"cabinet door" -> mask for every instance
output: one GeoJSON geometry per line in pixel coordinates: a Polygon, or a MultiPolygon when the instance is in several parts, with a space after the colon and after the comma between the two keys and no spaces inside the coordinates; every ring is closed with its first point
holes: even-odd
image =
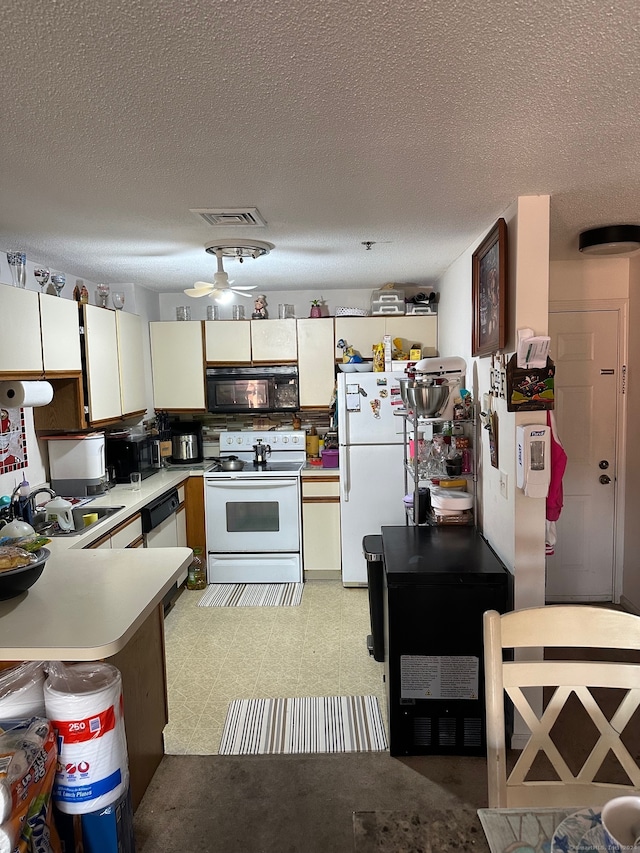
{"type": "Polygon", "coordinates": [[[313,577],[313,573],[325,570],[339,572],[341,568],[340,517],[339,479],[328,480],[311,478],[302,480],[302,484],[303,504],[302,508],[303,522],[303,562],[305,575],[313,577]]]}
{"type": "Polygon", "coordinates": [[[314,318],[297,320],[299,383],[299,397],[300,407],[329,407],[335,384],[334,325],[332,318],[314,318]]]}
{"type": "Polygon", "coordinates": [[[121,548],[127,548],[132,546],[134,542],[140,542],[142,535],[142,526],[140,513],[129,520],[119,529],[111,535],[111,547],[116,549],[121,548]]]}
{"type": "Polygon", "coordinates": [[[226,363],[235,364],[249,364],[251,360],[251,321],[220,321],[205,321],[205,356],[208,363],[222,364],[226,363]]]}
{"type": "Polygon", "coordinates": [[[128,414],[146,411],[147,407],[147,402],[144,367],[144,348],[142,319],[137,315],[121,311],[116,311],[116,320],[121,402],[122,414],[128,414]]]}
{"type": "Polygon", "coordinates": [[[150,332],[154,405],[156,409],[183,410],[205,410],[205,377],[202,326],[201,321],[150,322],[150,332]]]}
{"type": "Polygon", "coordinates": [[[5,285],[0,285],[0,373],[42,373],[43,367],[38,293],[5,285]]]}
{"type": "Polygon", "coordinates": [[[82,371],[78,308],[78,304],[74,301],[46,294],[39,294],[43,358],[45,374],[57,371],[82,371]]]}
{"type": "Polygon", "coordinates": [[[290,319],[288,320],[251,320],[252,358],[253,362],[280,363],[295,362],[297,357],[296,320],[290,319]]]}
{"type": "Polygon", "coordinates": [[[185,505],[178,509],[176,516],[176,524],[177,528],[176,532],[177,538],[177,546],[182,547],[188,547],[187,540],[187,514],[185,505]]]}
{"type": "Polygon", "coordinates": [[[437,315],[419,315],[413,316],[385,317],[385,334],[389,334],[392,338],[401,338],[403,342],[403,348],[408,354],[411,344],[418,343],[422,349],[422,357],[432,357],[438,354],[437,327],[437,315]]]}
{"type": "MultiPolygon", "coordinates": [[[[374,317],[335,317],[335,339],[336,343],[342,338],[359,353],[363,359],[373,359],[373,345],[381,342],[385,333],[385,317],[381,316],[374,317]]],[[[341,360],[342,350],[336,350],[336,359],[341,360]]]]}
{"type": "Polygon", "coordinates": [[[89,421],[96,422],[121,417],[121,409],[115,312],[95,306],[83,305],[85,336],[85,345],[89,402],[89,421]]]}

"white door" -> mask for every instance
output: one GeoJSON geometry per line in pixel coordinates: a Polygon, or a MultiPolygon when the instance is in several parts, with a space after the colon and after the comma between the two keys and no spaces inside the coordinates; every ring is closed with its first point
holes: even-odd
{"type": "Polygon", "coordinates": [[[560,438],[568,457],[567,467],[563,482],[564,504],[557,526],[557,542],[554,555],[547,558],[546,596],[548,601],[613,601],[614,545],[617,409],[620,380],[618,373],[618,315],[617,310],[550,312],[551,355],[555,362],[556,419],[560,438]]]}
{"type": "Polygon", "coordinates": [[[363,555],[362,542],[365,535],[379,534],[382,525],[401,525],[405,523],[404,494],[403,449],[401,443],[388,445],[340,447],[341,495],[341,528],[342,580],[344,585],[367,585],[367,566],[363,555]]]}

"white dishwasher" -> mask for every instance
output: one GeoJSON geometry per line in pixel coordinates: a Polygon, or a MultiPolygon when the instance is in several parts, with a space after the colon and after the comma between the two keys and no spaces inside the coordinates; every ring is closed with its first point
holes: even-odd
{"type": "MultiPolygon", "coordinates": [[[[145,506],[141,511],[142,528],[145,548],[172,547],[178,547],[179,541],[177,512],[180,505],[180,497],[177,489],[171,489],[145,506]]],[[[177,595],[179,588],[187,578],[188,571],[186,568],[163,599],[165,614],[170,609],[177,595]]]]}

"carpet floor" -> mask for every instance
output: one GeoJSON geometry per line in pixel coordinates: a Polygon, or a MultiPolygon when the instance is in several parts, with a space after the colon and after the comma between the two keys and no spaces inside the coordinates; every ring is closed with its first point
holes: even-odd
{"type": "MultiPolygon", "coordinates": [[[[434,809],[478,808],[487,805],[485,758],[431,756],[392,758],[386,753],[353,753],[336,755],[281,756],[165,756],[135,814],[134,823],[137,853],[316,853],[354,853],[354,812],[413,812],[427,814],[434,809]]],[[[417,852],[409,838],[406,846],[399,847],[394,853],[417,852]]]]}

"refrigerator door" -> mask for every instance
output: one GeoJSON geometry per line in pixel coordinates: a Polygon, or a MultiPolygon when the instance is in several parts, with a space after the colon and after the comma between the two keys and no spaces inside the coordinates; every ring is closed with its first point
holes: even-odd
{"type": "Polygon", "coordinates": [[[402,405],[399,381],[405,374],[395,373],[373,372],[369,373],[340,373],[338,377],[338,424],[340,445],[372,445],[402,442],[403,428],[403,417],[393,415],[402,405]]]}
{"type": "Polygon", "coordinates": [[[342,581],[345,586],[367,585],[367,564],[363,554],[362,543],[364,535],[379,534],[383,525],[400,525],[405,524],[403,462],[402,444],[387,444],[389,445],[340,447],[341,501],[341,529],[342,581]]]}

